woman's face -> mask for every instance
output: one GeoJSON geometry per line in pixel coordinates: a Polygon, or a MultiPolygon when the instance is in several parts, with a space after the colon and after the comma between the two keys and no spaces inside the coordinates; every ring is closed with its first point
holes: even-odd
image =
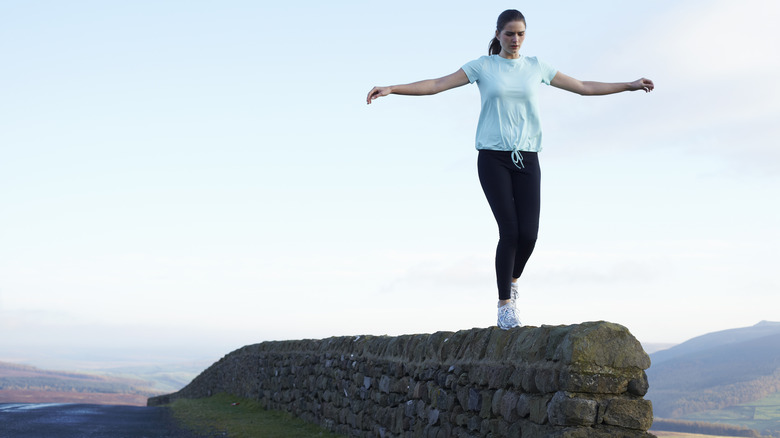
{"type": "Polygon", "coordinates": [[[511,59],[520,57],[519,52],[525,37],[526,26],[523,21],[513,21],[508,23],[507,23],[501,31],[496,31],[496,37],[499,41],[502,49],[500,55],[502,57],[511,59]]]}

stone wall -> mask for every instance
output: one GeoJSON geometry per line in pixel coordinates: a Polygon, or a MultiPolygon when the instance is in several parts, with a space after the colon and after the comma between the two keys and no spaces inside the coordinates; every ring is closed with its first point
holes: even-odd
{"type": "Polygon", "coordinates": [[[149,405],[165,404],[177,398],[199,398],[222,392],[258,400],[269,409],[284,410],[346,436],[379,438],[518,437],[652,437],[647,431],[653,422],[651,402],[642,398],[649,388],[645,371],[651,362],[638,342],[624,326],[606,322],[590,322],[570,326],[522,327],[506,331],[492,328],[418,335],[337,337],[319,340],[275,341],[247,346],[229,354],[206,370],[179,392],[150,399],[149,405]]]}

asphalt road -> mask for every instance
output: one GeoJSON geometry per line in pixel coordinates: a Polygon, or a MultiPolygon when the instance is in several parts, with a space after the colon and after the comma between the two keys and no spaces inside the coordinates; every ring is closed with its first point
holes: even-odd
{"type": "Polygon", "coordinates": [[[151,407],[73,404],[0,404],[0,438],[195,438],[192,433],[178,427],[171,417],[169,411],[162,407],[151,407]]]}

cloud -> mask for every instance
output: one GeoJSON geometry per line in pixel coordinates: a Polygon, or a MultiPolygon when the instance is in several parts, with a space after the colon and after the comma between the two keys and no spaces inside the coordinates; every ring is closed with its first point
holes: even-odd
{"type": "Polygon", "coordinates": [[[655,43],[654,48],[661,49],[672,63],[668,65],[684,77],[696,77],[704,72],[708,80],[728,80],[739,79],[749,82],[757,76],[764,74],[774,74],[780,71],[780,57],[775,56],[780,38],[776,30],[777,18],[780,14],[780,4],[774,1],[762,0],[736,2],[731,1],[683,3],[667,22],[659,24],[653,35],[647,37],[647,44],[655,43]]]}
{"type": "Polygon", "coordinates": [[[776,146],[780,133],[776,121],[780,116],[780,85],[776,80],[780,72],[780,57],[775,55],[780,43],[780,35],[775,30],[777,18],[780,14],[780,3],[767,1],[728,2],[723,1],[715,3],[683,3],[664,20],[639,39],[634,48],[626,47],[620,55],[637,59],[640,53],[649,51],[648,57],[658,73],[658,98],[650,102],[661,121],[653,126],[672,142],[681,143],[698,152],[715,151],[732,155],[738,151],[752,158],[751,162],[761,164],[780,158],[776,146]]]}
{"type": "MultiPolygon", "coordinates": [[[[484,286],[486,282],[492,286],[493,267],[492,254],[486,253],[482,254],[424,253],[426,254],[414,253],[403,257],[403,261],[396,261],[395,266],[403,267],[387,277],[380,289],[380,293],[395,293],[422,288],[447,289],[451,295],[454,291],[463,292],[484,286]]],[[[392,258],[397,258],[400,254],[396,253],[392,258]]]]}
{"type": "Polygon", "coordinates": [[[628,80],[643,75],[656,81],[656,91],[646,96],[631,92],[605,98],[574,99],[562,93],[550,92],[546,104],[545,121],[550,143],[565,144],[567,154],[606,153],[615,149],[652,149],[663,153],[684,152],[693,155],[714,155],[724,162],[750,165],[769,175],[776,171],[780,153],[776,145],[780,132],[780,85],[776,80],[780,73],[780,57],[775,55],[780,43],[780,34],[774,30],[780,11],[780,3],[771,1],[717,2],[690,1],[677,3],[645,24],[620,35],[622,43],[596,56],[586,73],[596,80],[628,80]]]}

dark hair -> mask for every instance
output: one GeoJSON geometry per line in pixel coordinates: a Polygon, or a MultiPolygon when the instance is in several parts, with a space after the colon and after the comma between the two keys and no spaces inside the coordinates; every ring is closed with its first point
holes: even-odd
{"type": "MultiPolygon", "coordinates": [[[[509,9],[501,13],[498,18],[496,28],[498,32],[501,32],[508,22],[521,21],[526,24],[525,18],[521,12],[513,9],[509,9]]],[[[494,36],[489,45],[489,55],[498,54],[501,52],[501,46],[499,40],[494,36]]]]}

